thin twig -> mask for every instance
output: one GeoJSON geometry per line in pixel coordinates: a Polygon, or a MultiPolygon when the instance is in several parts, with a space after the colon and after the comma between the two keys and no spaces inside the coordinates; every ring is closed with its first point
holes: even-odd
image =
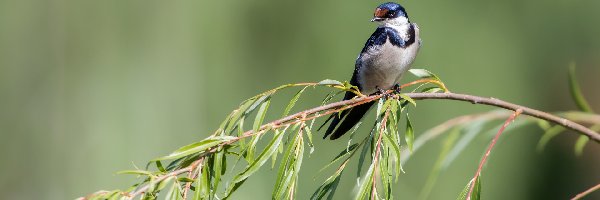
{"type": "MultiPolygon", "coordinates": [[[[143,193],[145,193],[151,185],[158,183],[170,177],[175,177],[179,175],[187,172],[191,169],[193,164],[189,166],[188,167],[179,169],[161,176],[157,176],[152,182],[147,184],[140,187],[136,190],[130,193],[126,193],[123,195],[129,199],[132,199],[137,196],[143,193]]],[[[203,159],[201,158],[198,160],[193,162],[195,163],[199,162],[203,159]]]]}
{"type": "MultiPolygon", "coordinates": [[[[586,127],[566,119],[544,112],[530,108],[493,98],[488,98],[464,94],[451,93],[447,92],[445,93],[405,93],[405,95],[415,100],[440,99],[463,101],[470,102],[474,104],[483,104],[515,111],[521,110],[523,114],[558,124],[565,127],[587,136],[595,142],[600,143],[600,135],[592,130],[586,127]]],[[[299,112],[271,122],[261,126],[256,133],[252,130],[244,132],[241,136],[223,143],[202,153],[199,158],[216,152],[219,147],[234,143],[241,139],[255,135],[259,135],[273,129],[298,123],[327,115],[380,99],[385,96],[394,92],[390,90],[382,94],[367,96],[363,96],[348,100],[336,102],[299,112]]],[[[189,171],[192,168],[189,166],[158,177],[154,181],[161,181],[171,176],[175,176],[189,171]]],[[[151,183],[139,188],[135,191],[125,195],[131,198],[141,194],[150,187],[151,183]]],[[[302,85],[315,85],[311,83],[303,83],[302,85]]],[[[402,87],[406,87],[411,83],[402,85],[402,87]]]]}
{"type": "Polygon", "coordinates": [[[581,199],[591,193],[595,191],[600,189],[600,184],[599,184],[597,185],[596,185],[590,188],[583,192],[578,194],[570,200],[577,200],[581,199]]]}
{"type": "MultiPolygon", "coordinates": [[[[202,158],[199,158],[198,162],[194,162],[189,168],[190,168],[188,172],[188,178],[192,179],[192,180],[196,178],[198,174],[197,171],[198,173],[203,166],[203,161],[205,157],[200,157],[202,158]]],[[[187,199],[187,195],[191,187],[192,183],[193,182],[188,182],[185,185],[184,189],[183,187],[183,196],[182,194],[183,199],[187,199]]]]}
{"type": "Polygon", "coordinates": [[[470,200],[473,191],[478,177],[479,177],[484,164],[485,164],[488,157],[491,152],[492,149],[497,142],[497,141],[502,133],[509,124],[519,115],[524,111],[520,109],[517,109],[504,123],[502,127],[501,127],[496,135],[488,147],[484,156],[479,164],[478,168],[471,182],[471,184],[468,195],[467,196],[467,200],[470,200]]]}
{"type": "Polygon", "coordinates": [[[592,140],[600,144],[600,134],[582,125],[576,123],[565,118],[560,117],[541,111],[523,106],[511,103],[494,98],[488,98],[464,94],[450,93],[407,93],[406,95],[416,100],[433,99],[445,99],[463,101],[470,102],[474,104],[481,104],[493,106],[515,111],[519,109],[523,110],[523,114],[558,124],[566,128],[570,129],[587,136],[592,140]]]}

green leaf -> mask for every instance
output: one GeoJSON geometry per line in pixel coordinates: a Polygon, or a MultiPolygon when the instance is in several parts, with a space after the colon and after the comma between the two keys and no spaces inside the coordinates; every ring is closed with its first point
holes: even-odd
{"type": "Polygon", "coordinates": [[[180,148],[167,156],[162,157],[151,160],[154,161],[158,161],[162,160],[175,159],[190,155],[195,153],[202,152],[208,149],[216,146],[220,144],[231,140],[236,139],[236,137],[230,136],[218,136],[214,137],[210,137],[199,142],[194,143],[180,148]]]}
{"type": "Polygon", "coordinates": [[[237,108],[239,109],[234,110],[230,115],[224,122],[225,124],[222,124],[220,128],[224,131],[220,133],[228,132],[230,132],[237,126],[240,121],[245,116],[249,114],[252,110],[249,110],[250,107],[255,104],[255,100],[254,99],[250,99],[245,101],[237,108]],[[226,123],[227,127],[223,130],[223,125],[224,127],[226,123]]]}
{"type": "Polygon", "coordinates": [[[391,137],[387,134],[384,134],[384,139],[383,141],[385,146],[390,147],[394,151],[390,151],[393,153],[395,164],[396,162],[395,171],[395,178],[397,182],[398,178],[398,177],[402,168],[400,160],[401,160],[401,152],[399,144],[391,137]]]}
{"type": "Polygon", "coordinates": [[[292,161],[294,157],[293,153],[299,138],[297,133],[286,149],[285,153],[283,155],[284,157],[282,158],[277,177],[272,195],[272,199],[281,199],[285,190],[289,186],[292,177],[290,173],[289,168],[293,165],[292,161]]]}
{"type": "Polygon", "coordinates": [[[420,194],[419,199],[428,199],[429,195],[430,195],[432,190],[436,183],[441,171],[442,164],[451,148],[455,145],[454,144],[460,135],[460,126],[456,126],[451,129],[447,135],[448,135],[444,141],[442,149],[437,159],[431,172],[430,172],[426,182],[422,189],[420,194]]]}
{"type": "Polygon", "coordinates": [[[314,150],[314,146],[312,136],[311,126],[307,126],[306,128],[305,126],[305,130],[308,141],[308,146],[310,147],[310,151],[309,154],[312,154],[314,150]]]}
{"type": "Polygon", "coordinates": [[[370,194],[372,190],[372,184],[373,176],[375,169],[375,162],[372,162],[362,181],[360,181],[358,192],[359,190],[359,192],[356,197],[356,199],[369,199],[370,197],[369,193],[370,194]]]}
{"type": "Polygon", "coordinates": [[[538,143],[537,148],[538,151],[543,151],[548,142],[553,138],[562,132],[566,130],[565,128],[559,125],[556,125],[551,128],[545,131],[544,135],[543,135],[538,143]]]}
{"type": "Polygon", "coordinates": [[[213,172],[214,172],[212,180],[212,184],[211,188],[214,188],[210,191],[212,191],[211,196],[215,195],[218,187],[221,180],[221,175],[224,173],[226,166],[223,165],[225,157],[225,149],[221,147],[221,148],[218,149],[218,152],[212,155],[214,159],[213,161],[212,168],[213,172]]]}
{"type": "Polygon", "coordinates": [[[589,140],[589,137],[585,135],[581,135],[576,142],[575,147],[575,154],[578,156],[582,155],[583,151],[583,150],[585,146],[589,140]]]}
{"type": "Polygon", "coordinates": [[[177,181],[185,183],[189,182],[193,182],[196,180],[186,177],[181,177],[177,179],[177,181]]]}
{"type": "Polygon", "coordinates": [[[319,200],[323,198],[327,193],[329,193],[328,200],[333,199],[333,196],[335,192],[340,181],[340,178],[343,171],[345,167],[349,160],[346,160],[345,162],[341,164],[334,174],[329,177],[326,180],[313,194],[310,199],[313,200],[319,200]]]}
{"type": "Polygon", "coordinates": [[[414,139],[414,132],[413,127],[410,120],[408,113],[406,114],[407,120],[407,122],[405,135],[405,139],[407,143],[408,147],[410,151],[411,152],[412,152],[414,139]]]}
{"type": "Polygon", "coordinates": [[[481,175],[479,175],[476,180],[475,183],[471,196],[470,200],[480,200],[481,192],[481,175]]]}
{"type": "Polygon", "coordinates": [[[400,97],[405,100],[409,102],[414,106],[416,106],[416,101],[410,97],[405,94],[401,94],[403,93],[399,94],[400,97]]]}
{"type": "Polygon", "coordinates": [[[472,178],[466,185],[461,192],[457,198],[457,200],[466,200],[472,183],[473,182],[472,178]]]}
{"type": "Polygon", "coordinates": [[[427,70],[423,69],[410,69],[409,72],[410,72],[414,75],[420,78],[431,78],[436,80],[440,80],[438,76],[431,72],[427,70]]]}
{"type": "Polygon", "coordinates": [[[446,169],[455,159],[472,141],[481,131],[486,122],[485,120],[477,120],[470,122],[464,129],[464,133],[462,137],[458,140],[454,146],[448,153],[441,166],[441,169],[446,169]]]}
{"type": "MultiPolygon", "coordinates": [[[[361,173],[362,167],[370,148],[371,148],[371,145],[363,145],[360,156],[359,157],[357,171],[357,177],[361,177],[361,173]]],[[[373,132],[371,132],[371,134],[366,137],[366,144],[373,143],[373,132]]]]}
{"type": "Polygon", "coordinates": [[[283,116],[287,116],[291,110],[295,105],[301,95],[305,90],[308,86],[307,86],[302,89],[298,91],[290,101],[284,111],[283,116]]]}
{"type": "Polygon", "coordinates": [[[343,85],[343,83],[336,80],[326,79],[321,81],[317,84],[322,85],[343,85]]]}
{"type": "Polygon", "coordinates": [[[335,163],[343,157],[347,155],[351,155],[355,150],[356,152],[357,147],[359,147],[359,145],[360,144],[356,143],[349,146],[345,149],[340,152],[336,157],[326,165],[320,169],[318,173],[320,173],[335,163]]]}
{"type": "Polygon", "coordinates": [[[226,198],[240,186],[244,181],[261,167],[271,156],[276,151],[282,140],[283,136],[283,132],[278,132],[280,133],[276,133],[276,137],[274,137],[271,141],[265,148],[263,152],[257,157],[255,161],[250,164],[245,170],[234,177],[232,182],[226,191],[224,199],[226,198]]]}
{"type": "Polygon", "coordinates": [[[425,88],[420,91],[423,93],[436,93],[444,90],[438,87],[427,87],[429,88],[425,88]]]}
{"type": "Polygon", "coordinates": [[[164,172],[168,171],[165,169],[160,161],[155,161],[157,168],[158,169],[160,170],[158,171],[164,172]]]}
{"type": "MultiPolygon", "coordinates": [[[[278,153],[282,152],[283,151],[282,148],[284,146],[280,145],[277,152],[272,154],[272,160],[271,158],[272,162],[271,167],[273,169],[275,165],[277,158],[278,153]]],[[[287,127],[283,130],[282,131],[283,133],[281,134],[285,134],[285,133],[288,127],[287,127]]],[[[275,131],[276,133],[280,131],[281,130],[277,129],[275,131]]],[[[274,138],[275,137],[279,134],[274,134],[274,138]]]]}
{"type": "Polygon", "coordinates": [[[593,113],[594,112],[587,101],[586,100],[581,91],[581,89],[575,75],[575,67],[576,69],[575,63],[571,63],[569,69],[569,81],[570,91],[571,95],[579,109],[585,112],[593,113]]]}
{"type": "Polygon", "coordinates": [[[165,197],[165,200],[178,200],[182,199],[181,190],[180,185],[175,181],[170,189],[167,193],[165,197]]]}
{"type": "Polygon", "coordinates": [[[153,176],[153,173],[149,171],[141,170],[125,170],[117,172],[117,174],[127,174],[138,175],[153,176]]]}
{"type": "Polygon", "coordinates": [[[257,133],[264,120],[265,117],[270,104],[270,98],[263,102],[256,115],[255,120],[253,125],[253,129],[254,133],[257,133]]]}

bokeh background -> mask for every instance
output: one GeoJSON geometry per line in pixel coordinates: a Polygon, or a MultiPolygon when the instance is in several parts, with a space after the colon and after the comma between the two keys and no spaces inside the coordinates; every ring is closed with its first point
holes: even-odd
{"type": "MultiPolygon", "coordinates": [[[[117,171],[145,165],[146,161],[208,136],[223,118],[243,100],[260,92],[285,83],[317,81],[324,79],[346,80],[350,78],[356,56],[375,27],[369,20],[375,7],[384,1],[303,0],[194,1],[120,0],[89,1],[67,0],[32,1],[28,0],[1,0],[0,5],[0,137],[0,199],[71,199],[102,189],[126,188],[135,182],[134,176],[114,175],[117,171]]],[[[567,67],[569,62],[577,61],[577,72],[584,94],[595,109],[600,111],[600,11],[600,1],[590,0],[569,1],[565,0],[460,0],[454,1],[435,0],[431,1],[401,1],[412,20],[420,25],[424,44],[414,66],[436,72],[453,91],[500,98],[547,111],[576,110],[568,94],[567,67]]],[[[566,199],[600,181],[600,145],[589,142],[582,156],[575,156],[572,151],[577,135],[565,133],[552,140],[544,152],[537,152],[535,147],[543,131],[531,126],[506,135],[498,145],[484,170],[483,199],[566,199]]],[[[481,138],[474,141],[439,178],[429,199],[454,199],[473,174],[487,141],[481,138]]],[[[404,167],[407,173],[402,175],[395,191],[397,199],[416,199],[440,151],[442,139],[426,144],[404,167]]],[[[490,110],[486,106],[423,100],[411,113],[417,134],[454,116],[490,110]]],[[[306,199],[330,173],[318,175],[314,173],[346,145],[347,139],[332,141],[317,139],[315,153],[305,160],[299,192],[299,199],[306,199]]],[[[235,194],[234,199],[270,199],[275,171],[263,169],[235,194]]],[[[355,179],[355,168],[345,175],[337,199],[351,198],[355,179]]],[[[305,95],[298,109],[314,106],[324,95],[305,95]]],[[[266,120],[275,119],[281,113],[271,113],[266,120]]]]}

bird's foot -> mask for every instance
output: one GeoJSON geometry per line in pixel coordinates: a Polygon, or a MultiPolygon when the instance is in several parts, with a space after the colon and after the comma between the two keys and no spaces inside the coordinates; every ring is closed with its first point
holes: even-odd
{"type": "Polygon", "coordinates": [[[394,92],[394,93],[399,94],[401,93],[401,89],[402,89],[400,85],[397,83],[393,86],[392,90],[393,88],[394,92]]]}
{"type": "Polygon", "coordinates": [[[392,97],[392,95],[391,94],[386,92],[387,91],[378,87],[380,86],[376,86],[377,93],[376,91],[375,94],[382,95],[383,95],[383,97],[387,99],[392,97]]]}

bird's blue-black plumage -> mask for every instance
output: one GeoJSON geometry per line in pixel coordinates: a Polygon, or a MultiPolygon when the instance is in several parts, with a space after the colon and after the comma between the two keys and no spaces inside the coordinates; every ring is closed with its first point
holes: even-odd
{"type": "MultiPolygon", "coordinates": [[[[385,44],[389,40],[392,45],[397,46],[401,48],[405,48],[415,42],[415,31],[413,26],[411,23],[408,33],[409,35],[408,40],[404,40],[395,29],[388,27],[378,27],[367,41],[359,57],[356,62],[354,72],[349,84],[357,86],[359,90],[363,91],[358,81],[359,77],[358,72],[362,66],[361,61],[361,56],[371,48],[385,44]]],[[[340,137],[351,129],[354,125],[358,123],[367,112],[374,102],[370,102],[353,107],[349,110],[345,110],[340,113],[332,114],[323,125],[325,125],[328,121],[333,120],[329,126],[323,138],[325,138],[329,135],[331,135],[330,139],[334,140],[340,137]]],[[[346,92],[343,100],[348,100],[353,98],[357,95],[351,92],[346,92]]]]}

